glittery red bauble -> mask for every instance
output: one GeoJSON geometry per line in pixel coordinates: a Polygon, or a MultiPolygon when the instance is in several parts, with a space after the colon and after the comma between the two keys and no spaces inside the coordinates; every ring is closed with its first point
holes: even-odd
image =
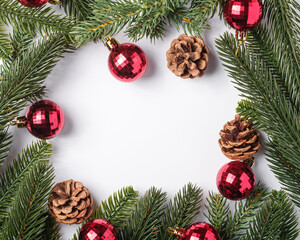
{"type": "Polygon", "coordinates": [[[117,240],[117,234],[115,229],[113,225],[106,221],[101,219],[96,219],[86,223],[81,230],[79,236],[79,240],[117,240]]]}
{"type": "Polygon", "coordinates": [[[61,132],[64,125],[64,116],[63,112],[57,104],[51,101],[47,100],[43,100],[35,103],[31,105],[26,114],[26,125],[31,134],[38,138],[45,139],[49,139],[54,137],[61,132]]]}
{"type": "Polygon", "coordinates": [[[147,59],[145,54],[143,50],[135,44],[125,43],[126,44],[121,44],[112,49],[108,61],[108,65],[111,72],[115,77],[121,81],[126,82],[131,82],[136,80],[140,78],[144,73],[146,69],[147,65],[147,59]]]}
{"type": "Polygon", "coordinates": [[[225,2],[224,11],[224,16],[227,23],[232,27],[240,31],[245,31],[255,27],[259,24],[262,18],[263,14],[263,6],[261,0],[228,0],[225,2]]]}
{"type": "Polygon", "coordinates": [[[215,228],[209,224],[205,223],[196,223],[192,225],[186,230],[185,237],[181,239],[183,240],[221,240],[219,234],[215,228]]]}
{"type": "Polygon", "coordinates": [[[39,7],[47,3],[50,0],[19,0],[19,2],[23,5],[30,7],[39,7]]]}
{"type": "Polygon", "coordinates": [[[246,164],[242,162],[234,161],[224,165],[219,171],[217,177],[217,186],[221,194],[225,197],[232,200],[240,200],[246,198],[253,192],[255,185],[255,177],[253,172],[251,168],[246,164]]]}

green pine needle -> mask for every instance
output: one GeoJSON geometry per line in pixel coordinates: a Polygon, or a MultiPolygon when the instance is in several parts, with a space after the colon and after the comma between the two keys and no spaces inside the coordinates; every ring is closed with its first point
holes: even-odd
{"type": "MultiPolygon", "coordinates": [[[[104,219],[111,223],[115,228],[120,229],[126,225],[137,203],[138,197],[138,192],[133,189],[130,185],[129,187],[125,187],[120,190],[112,195],[106,200],[102,202],[87,221],[95,219],[104,219]]],[[[78,236],[81,229],[77,229],[77,233],[73,236],[72,240],[78,240],[78,236]]],[[[83,223],[81,227],[84,225],[83,223]]]]}
{"type": "Polygon", "coordinates": [[[249,222],[253,221],[254,218],[257,212],[263,204],[269,195],[268,191],[262,184],[257,184],[257,185],[253,193],[244,201],[240,201],[235,204],[235,211],[232,217],[232,219],[228,219],[226,223],[225,230],[223,226],[224,231],[223,240],[237,240],[241,238],[245,233],[249,226],[249,222]]]}
{"type": "Polygon", "coordinates": [[[94,0],[86,0],[82,1],[74,0],[62,0],[61,3],[64,9],[67,14],[74,17],[79,20],[84,20],[88,18],[88,17],[92,15],[92,5],[94,2],[94,0]]]}
{"type": "Polygon", "coordinates": [[[108,36],[112,36],[123,30],[128,37],[133,41],[137,41],[143,38],[150,38],[151,41],[164,37],[167,29],[167,24],[175,24],[179,30],[181,24],[188,33],[196,35],[200,35],[203,30],[208,27],[207,22],[215,13],[221,1],[219,0],[208,0],[204,1],[196,0],[191,2],[190,0],[138,0],[134,1],[128,0],[119,0],[113,1],[99,0],[95,0],[95,4],[91,4],[94,10],[92,15],[86,20],[82,21],[73,29],[72,33],[80,46],[90,41],[104,40],[108,36]],[[190,4],[190,7],[186,7],[190,4]]]}
{"type": "MultiPolygon", "coordinates": [[[[244,114],[252,117],[251,120],[257,123],[260,128],[265,131],[275,144],[268,145],[277,149],[267,147],[267,154],[273,158],[267,158],[270,161],[272,170],[276,169],[279,171],[273,171],[284,186],[290,186],[285,190],[288,190],[295,203],[299,206],[299,202],[295,196],[299,196],[300,188],[300,170],[299,166],[300,158],[300,128],[299,113],[300,105],[293,106],[296,101],[290,101],[294,97],[287,98],[286,95],[291,89],[294,94],[299,95],[299,91],[285,86],[286,85],[293,85],[294,81],[278,81],[277,72],[284,72],[282,69],[274,71],[279,66],[274,66],[270,67],[270,62],[257,51],[248,50],[244,46],[235,57],[235,37],[231,34],[226,33],[220,38],[215,41],[219,50],[219,54],[222,61],[230,76],[232,77],[237,89],[241,92],[241,96],[248,99],[247,109],[252,109],[244,114]],[[284,86],[285,91],[279,86],[280,84],[284,86]],[[274,153],[279,154],[274,157],[274,153]]],[[[261,48],[261,52],[268,48],[267,43],[261,48]]]]}
{"type": "Polygon", "coordinates": [[[4,59],[4,60],[10,57],[12,53],[12,50],[8,34],[6,32],[3,27],[3,24],[0,20],[0,58],[4,59]]]}
{"type": "Polygon", "coordinates": [[[7,240],[24,239],[40,239],[44,236],[44,232],[46,225],[46,221],[48,217],[48,200],[50,192],[52,188],[52,183],[54,176],[54,169],[46,163],[36,163],[21,182],[13,202],[9,210],[7,219],[4,223],[1,231],[7,240]]]}
{"type": "Polygon", "coordinates": [[[166,197],[166,193],[153,187],[148,190],[144,196],[140,199],[136,208],[124,229],[121,234],[122,238],[120,239],[129,240],[127,239],[134,240],[141,240],[150,239],[154,240],[159,238],[159,230],[161,222],[161,219],[164,213],[165,209],[166,197]]]}
{"type": "Polygon", "coordinates": [[[178,227],[182,228],[186,228],[193,223],[200,212],[201,205],[202,201],[202,196],[203,194],[202,189],[193,184],[189,183],[182,188],[175,196],[173,201],[170,201],[166,210],[162,227],[160,233],[162,239],[176,239],[176,236],[173,236],[167,232],[167,228],[170,227],[174,228],[178,227]]]}
{"type": "Polygon", "coordinates": [[[127,224],[128,220],[136,205],[138,196],[138,192],[136,191],[131,187],[126,187],[122,189],[115,193],[106,200],[102,202],[98,209],[93,212],[91,219],[95,219],[98,218],[107,220],[117,228],[120,228],[127,224]]]}
{"type": "Polygon", "coordinates": [[[11,24],[14,28],[22,31],[35,37],[37,31],[42,35],[47,34],[49,35],[53,33],[58,32],[66,34],[70,32],[75,23],[73,19],[59,15],[55,14],[51,7],[30,8],[22,5],[16,0],[0,0],[0,21],[6,24],[11,24]]]}
{"type": "Polygon", "coordinates": [[[15,197],[20,189],[20,185],[28,174],[37,163],[48,162],[50,158],[52,151],[52,146],[45,141],[39,141],[29,146],[24,150],[23,149],[22,155],[18,155],[18,157],[14,160],[13,164],[8,165],[3,173],[0,177],[0,226],[3,221],[7,218],[9,209],[11,208],[11,205],[15,199],[15,197]]]}
{"type": "Polygon", "coordinates": [[[292,203],[289,199],[284,191],[275,191],[275,189],[270,197],[259,211],[253,220],[247,231],[247,234],[241,239],[246,240],[268,239],[277,240],[295,240],[299,236],[298,221],[297,215],[295,211],[294,207],[292,203]]]}
{"type": "Polygon", "coordinates": [[[230,207],[226,199],[226,198],[219,194],[215,194],[211,192],[210,191],[208,199],[207,197],[207,203],[206,208],[208,212],[204,214],[210,223],[211,224],[216,228],[221,236],[224,236],[226,233],[226,227],[228,223],[232,218],[231,214],[230,207]]]}

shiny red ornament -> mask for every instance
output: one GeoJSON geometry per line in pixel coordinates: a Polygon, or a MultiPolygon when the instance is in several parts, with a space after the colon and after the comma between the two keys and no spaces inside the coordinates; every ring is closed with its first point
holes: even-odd
{"type": "Polygon", "coordinates": [[[96,219],[86,223],[81,230],[79,236],[79,240],[117,240],[117,234],[115,229],[113,225],[106,221],[102,219],[96,219]]]}
{"type": "Polygon", "coordinates": [[[217,230],[211,225],[206,223],[200,222],[193,224],[185,230],[181,228],[172,229],[174,228],[168,228],[168,232],[178,236],[181,240],[221,240],[220,236],[217,230]]]}
{"type": "Polygon", "coordinates": [[[49,139],[54,137],[60,133],[63,128],[64,124],[64,114],[60,107],[55,103],[51,101],[47,100],[41,100],[31,105],[26,114],[26,117],[21,117],[17,119],[19,119],[18,126],[21,127],[27,127],[30,133],[36,137],[42,139],[49,139]]]}
{"type": "Polygon", "coordinates": [[[219,170],[217,177],[217,186],[221,194],[226,198],[233,200],[239,200],[247,198],[253,191],[255,187],[255,177],[253,172],[251,168],[246,164],[242,162],[237,161],[233,161],[226,164],[219,170]]]}
{"type": "Polygon", "coordinates": [[[146,69],[147,65],[147,60],[146,56],[144,52],[141,48],[134,44],[128,43],[120,44],[114,39],[109,38],[107,44],[107,45],[111,52],[109,56],[108,62],[108,66],[111,73],[119,80],[125,82],[131,82],[136,80],[140,78],[144,73],[146,69]]]}
{"type": "Polygon", "coordinates": [[[25,6],[34,8],[35,7],[40,7],[48,2],[50,0],[18,0],[22,5],[26,5],[25,6]]]}
{"type": "Polygon", "coordinates": [[[263,5],[261,1],[262,0],[228,0],[225,2],[224,11],[224,16],[226,21],[229,25],[237,30],[242,31],[246,31],[255,27],[259,24],[262,18],[263,14],[263,5]]]}

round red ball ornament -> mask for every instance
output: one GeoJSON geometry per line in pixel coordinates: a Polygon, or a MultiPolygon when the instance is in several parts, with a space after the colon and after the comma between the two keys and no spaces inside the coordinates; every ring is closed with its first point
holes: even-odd
{"type": "Polygon", "coordinates": [[[41,100],[31,105],[27,112],[25,117],[18,117],[17,122],[18,127],[27,127],[30,133],[36,137],[42,139],[49,139],[54,137],[60,133],[63,128],[64,124],[64,114],[60,107],[55,103],[51,101],[47,100],[41,100]]]}
{"type": "Polygon", "coordinates": [[[79,236],[79,240],[117,240],[117,234],[115,229],[113,225],[106,221],[102,219],[96,219],[86,223],[81,230],[79,236]]]}
{"type": "Polygon", "coordinates": [[[48,2],[50,0],[19,0],[20,3],[25,6],[34,8],[35,7],[40,7],[48,2]]]}
{"type": "Polygon", "coordinates": [[[113,38],[106,38],[106,45],[111,52],[109,56],[108,62],[108,66],[110,71],[114,77],[121,81],[126,82],[131,82],[136,80],[140,78],[144,73],[146,69],[147,65],[147,60],[146,56],[144,52],[141,48],[134,44],[128,43],[120,44],[113,38]]]}
{"type": "Polygon", "coordinates": [[[227,23],[232,27],[239,31],[246,31],[255,27],[259,24],[262,18],[263,14],[263,5],[261,1],[262,0],[228,0],[225,2],[224,11],[224,16],[227,23]]]}
{"type": "Polygon", "coordinates": [[[172,228],[168,228],[168,232],[178,236],[181,240],[221,240],[220,236],[217,230],[211,225],[206,223],[200,222],[193,224],[185,230],[186,229],[178,228],[174,229],[172,228]]]}
{"type": "Polygon", "coordinates": [[[246,164],[238,161],[233,161],[235,162],[230,162],[224,165],[219,171],[217,177],[217,186],[221,194],[226,198],[232,200],[241,200],[247,198],[253,191],[255,187],[255,177],[253,172],[251,168],[246,164]]]}

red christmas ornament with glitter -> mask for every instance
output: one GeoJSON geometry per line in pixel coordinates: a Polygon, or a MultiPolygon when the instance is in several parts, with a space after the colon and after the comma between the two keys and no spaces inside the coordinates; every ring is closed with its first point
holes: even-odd
{"type": "Polygon", "coordinates": [[[27,112],[25,117],[19,117],[17,121],[18,127],[27,127],[30,133],[36,137],[42,139],[49,139],[54,137],[60,133],[63,128],[64,124],[64,114],[60,107],[55,103],[51,101],[47,100],[41,100],[31,105],[27,112]]]}
{"type": "Polygon", "coordinates": [[[221,194],[226,198],[233,200],[241,200],[247,198],[253,191],[255,187],[255,177],[253,172],[251,168],[246,164],[242,162],[235,161],[225,164],[219,171],[217,177],[217,186],[221,194]]]}
{"type": "Polygon", "coordinates": [[[102,219],[96,219],[86,223],[81,230],[79,236],[79,240],[117,240],[117,234],[115,229],[113,225],[106,221],[102,219]]]}
{"type": "Polygon", "coordinates": [[[119,44],[114,38],[109,38],[105,41],[107,46],[111,52],[109,56],[108,62],[108,66],[111,73],[119,80],[125,82],[131,82],[136,80],[140,78],[144,73],[146,69],[147,65],[147,60],[146,56],[144,52],[141,48],[134,44],[129,43],[119,44]]]}
{"type": "Polygon", "coordinates": [[[242,31],[246,31],[255,27],[259,24],[262,18],[263,14],[263,6],[261,0],[228,0],[225,2],[224,11],[224,16],[226,21],[229,25],[237,30],[242,31]]]}
{"type": "Polygon", "coordinates": [[[200,222],[193,224],[185,230],[186,229],[179,228],[173,229],[175,228],[168,228],[168,232],[178,236],[181,240],[221,240],[220,236],[217,230],[211,225],[206,223],[200,222]]]}
{"type": "Polygon", "coordinates": [[[35,7],[40,7],[47,3],[50,0],[19,0],[19,1],[22,5],[26,5],[25,6],[34,8],[35,7]]]}

